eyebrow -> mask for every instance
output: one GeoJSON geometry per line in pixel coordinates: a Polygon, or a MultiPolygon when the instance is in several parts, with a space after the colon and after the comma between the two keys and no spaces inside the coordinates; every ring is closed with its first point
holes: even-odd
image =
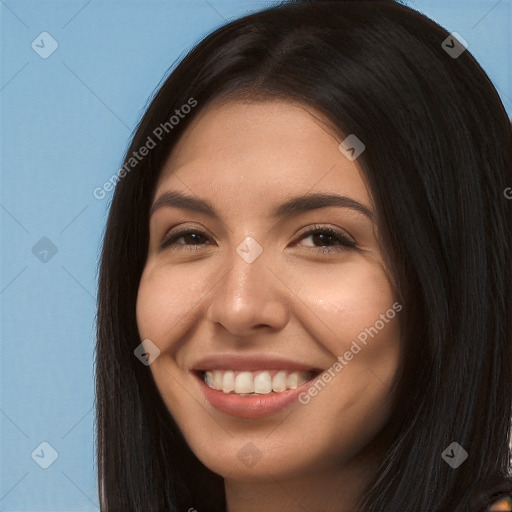
{"type": "MultiPolygon", "coordinates": [[[[350,209],[362,214],[369,218],[372,222],[374,219],[374,214],[370,209],[357,201],[349,197],[336,194],[322,193],[310,193],[305,195],[291,198],[274,209],[271,213],[271,217],[275,219],[281,219],[296,214],[327,207],[336,207],[350,209]]],[[[154,203],[150,210],[150,216],[158,209],[165,206],[178,208],[203,213],[216,220],[220,220],[220,216],[212,204],[207,201],[175,191],[171,191],[161,195],[154,203]]]]}

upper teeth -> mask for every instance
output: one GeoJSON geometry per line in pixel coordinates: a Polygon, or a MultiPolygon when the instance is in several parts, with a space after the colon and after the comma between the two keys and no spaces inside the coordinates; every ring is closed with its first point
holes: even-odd
{"type": "Polygon", "coordinates": [[[267,394],[273,391],[278,393],[285,390],[295,389],[311,379],[313,373],[300,371],[292,372],[288,372],[284,370],[274,371],[234,371],[215,370],[204,372],[204,381],[210,387],[214,389],[223,391],[225,393],[248,394],[252,393],[261,394],[267,394]]]}

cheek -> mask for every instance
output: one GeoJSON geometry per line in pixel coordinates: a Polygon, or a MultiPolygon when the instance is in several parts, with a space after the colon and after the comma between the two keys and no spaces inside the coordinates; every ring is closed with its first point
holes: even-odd
{"type": "Polygon", "coordinates": [[[156,342],[161,350],[169,350],[172,346],[173,341],[180,338],[186,331],[194,317],[198,315],[198,309],[207,298],[218,279],[219,272],[199,262],[197,267],[193,265],[171,265],[159,262],[148,262],[141,277],[137,298],[136,311],[136,318],[141,339],[148,338],[156,342]]]}
{"type": "Polygon", "coordinates": [[[354,258],[338,265],[317,265],[311,268],[301,266],[290,270],[282,269],[281,275],[286,283],[296,296],[293,300],[297,306],[296,310],[299,321],[333,354],[338,355],[349,349],[351,341],[359,336],[361,340],[377,325],[377,330],[382,332],[380,338],[394,344],[398,338],[398,323],[395,318],[397,311],[392,307],[395,301],[391,285],[383,268],[378,261],[354,258]]]}

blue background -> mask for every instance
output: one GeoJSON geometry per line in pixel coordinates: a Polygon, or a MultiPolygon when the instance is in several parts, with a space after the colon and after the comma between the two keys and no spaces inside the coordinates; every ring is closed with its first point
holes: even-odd
{"type": "MultiPolygon", "coordinates": [[[[1,228],[0,303],[1,312],[0,479],[0,511],[98,511],[94,439],[94,394],[93,369],[97,262],[111,191],[100,201],[91,193],[118,171],[131,134],[150,96],[170,66],[209,32],[233,18],[273,3],[261,1],[194,0],[140,1],[42,1],[9,0],[0,3],[1,65],[0,90],[1,124],[0,224],[1,228]],[[31,46],[33,41],[41,46],[39,34],[46,31],[59,43],[56,51],[44,60],[31,46]],[[50,448],[37,448],[46,440],[59,456],[46,470],[35,462],[50,461],[50,448]]],[[[509,116],[512,112],[512,0],[416,0],[407,2],[448,29],[461,34],[501,95],[509,116]]],[[[45,39],[45,49],[50,48],[51,39],[45,39]]]]}

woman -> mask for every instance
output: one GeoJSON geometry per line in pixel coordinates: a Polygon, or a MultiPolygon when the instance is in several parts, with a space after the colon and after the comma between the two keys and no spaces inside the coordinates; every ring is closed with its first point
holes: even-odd
{"type": "Polygon", "coordinates": [[[102,510],[251,511],[479,511],[511,492],[509,443],[512,396],[512,306],[510,260],[512,245],[512,203],[503,193],[511,184],[511,128],[497,92],[467,49],[430,19],[393,1],[288,2],[228,23],[200,42],[171,73],[149,105],[127,151],[110,210],[100,265],[96,375],[99,489],[102,510]]]}

